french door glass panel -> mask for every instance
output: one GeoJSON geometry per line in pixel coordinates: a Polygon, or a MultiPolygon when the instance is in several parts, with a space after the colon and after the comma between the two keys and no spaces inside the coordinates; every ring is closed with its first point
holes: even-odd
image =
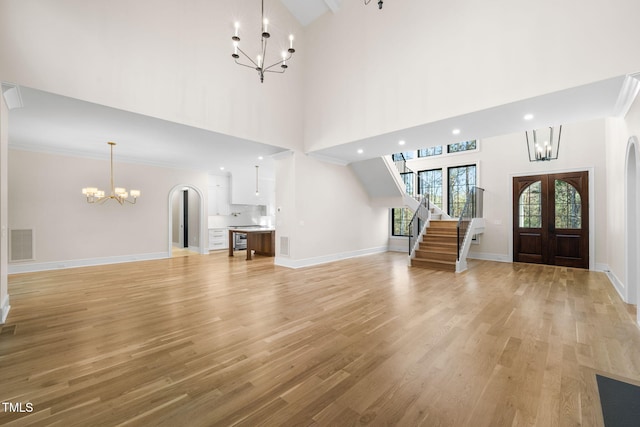
{"type": "Polygon", "coordinates": [[[538,181],[525,188],[520,196],[519,205],[519,226],[522,228],[538,228],[542,227],[542,209],[541,186],[541,181],[538,181]]]}
{"type": "Polygon", "coordinates": [[[581,229],[582,225],[581,204],[581,198],[579,193],[575,187],[569,183],[561,180],[555,180],[555,227],[563,229],[581,229]]]}

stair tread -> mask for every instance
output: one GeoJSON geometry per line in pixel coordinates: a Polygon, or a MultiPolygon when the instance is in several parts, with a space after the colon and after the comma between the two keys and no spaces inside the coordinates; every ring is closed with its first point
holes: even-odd
{"type": "Polygon", "coordinates": [[[420,248],[415,250],[418,252],[423,253],[427,253],[444,254],[448,255],[450,254],[457,255],[457,248],[446,248],[443,250],[431,248],[420,248]]]}
{"type": "Polygon", "coordinates": [[[412,261],[411,265],[415,267],[423,268],[427,268],[435,270],[443,271],[456,272],[456,262],[441,262],[429,260],[426,260],[414,258],[412,261]]]}
{"type": "Polygon", "coordinates": [[[455,264],[457,260],[452,260],[454,261],[448,260],[441,260],[428,258],[416,257],[412,259],[414,260],[421,261],[431,262],[439,264],[455,264]]]}

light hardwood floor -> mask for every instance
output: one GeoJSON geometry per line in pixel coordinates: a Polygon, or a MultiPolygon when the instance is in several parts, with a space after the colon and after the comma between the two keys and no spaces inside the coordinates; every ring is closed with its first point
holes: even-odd
{"type": "Polygon", "coordinates": [[[458,274],[407,267],[404,254],[385,253],[295,271],[274,266],[272,258],[258,257],[249,263],[242,257],[228,258],[225,253],[10,276],[11,313],[0,331],[0,402],[31,402],[33,413],[5,413],[0,407],[0,425],[160,425],[167,426],[292,425],[394,425],[419,426],[603,425],[594,372],[640,383],[640,331],[632,320],[634,310],[623,303],[602,273],[524,264],[474,262],[466,273],[458,274]]]}

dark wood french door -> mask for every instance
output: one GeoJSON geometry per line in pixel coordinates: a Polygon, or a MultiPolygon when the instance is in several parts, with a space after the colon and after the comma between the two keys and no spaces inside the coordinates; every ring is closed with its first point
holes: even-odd
{"type": "Polygon", "coordinates": [[[513,246],[514,250],[513,261],[583,268],[589,268],[589,261],[588,172],[576,172],[518,177],[513,177],[513,246]]]}

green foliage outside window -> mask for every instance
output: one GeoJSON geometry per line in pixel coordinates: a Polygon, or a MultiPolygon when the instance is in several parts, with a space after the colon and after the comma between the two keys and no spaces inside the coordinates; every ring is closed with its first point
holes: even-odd
{"type": "Polygon", "coordinates": [[[563,229],[581,229],[582,225],[581,220],[581,198],[579,193],[575,187],[565,181],[555,180],[555,227],[563,229]]]}
{"type": "Polygon", "coordinates": [[[443,208],[442,201],[443,196],[442,194],[443,182],[442,169],[435,169],[431,170],[420,171],[418,174],[418,194],[427,194],[431,203],[442,209],[443,208]]]}
{"type": "Polygon", "coordinates": [[[452,167],[448,169],[448,214],[454,218],[459,217],[466,203],[467,195],[473,186],[474,188],[476,184],[476,165],[467,165],[469,166],[452,167]]]}
{"type": "Polygon", "coordinates": [[[443,147],[441,146],[435,146],[433,147],[425,148],[418,150],[418,157],[428,157],[432,156],[441,155],[443,151],[443,147]]]}
{"type": "Polygon", "coordinates": [[[405,208],[392,208],[392,236],[409,236],[410,232],[409,229],[409,225],[414,213],[411,209],[405,208]]]}
{"type": "Polygon", "coordinates": [[[542,225],[542,208],[541,185],[541,180],[527,186],[520,196],[519,201],[519,227],[524,228],[540,228],[542,225]]]}
{"type": "Polygon", "coordinates": [[[475,150],[477,147],[477,142],[476,140],[473,140],[469,141],[465,141],[448,145],[447,148],[447,152],[450,153],[460,152],[464,151],[475,150]]]}

